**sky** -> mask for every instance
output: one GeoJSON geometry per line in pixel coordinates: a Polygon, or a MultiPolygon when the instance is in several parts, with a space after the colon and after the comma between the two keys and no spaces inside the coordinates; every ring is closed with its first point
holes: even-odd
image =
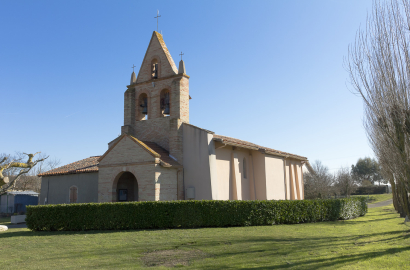
{"type": "Polygon", "coordinates": [[[92,156],[101,155],[107,150],[109,142],[120,134],[123,123],[124,92],[129,83],[133,64],[139,69],[152,34],[157,28],[156,14],[159,9],[159,29],[174,60],[178,64],[182,51],[187,73],[190,77],[190,123],[218,134],[240,139],[278,150],[307,157],[312,162],[319,160],[333,172],[344,166],[355,164],[360,157],[374,157],[363,127],[363,103],[352,91],[344,62],[359,27],[365,24],[367,13],[371,11],[372,3],[364,0],[322,1],[129,1],[0,1],[0,117],[3,128],[0,134],[0,153],[33,152],[40,151],[60,160],[62,165],[92,156]]]}

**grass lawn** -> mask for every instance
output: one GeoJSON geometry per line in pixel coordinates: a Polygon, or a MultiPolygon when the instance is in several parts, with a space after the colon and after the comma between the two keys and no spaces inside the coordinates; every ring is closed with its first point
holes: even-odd
{"type": "Polygon", "coordinates": [[[284,225],[249,227],[131,231],[48,232],[32,232],[26,229],[13,229],[0,233],[0,255],[1,269],[76,269],[83,268],[106,269],[140,269],[151,265],[150,269],[166,269],[170,266],[174,265],[189,269],[331,269],[339,268],[348,269],[410,269],[410,227],[404,224],[391,206],[370,209],[367,215],[353,220],[293,225],[284,225]]]}
{"type": "Polygon", "coordinates": [[[6,218],[0,217],[0,225],[5,225],[7,226],[11,224],[11,222],[10,224],[11,218],[9,217],[6,218]]]}
{"type": "Polygon", "coordinates": [[[368,203],[375,203],[387,200],[392,199],[392,193],[387,193],[385,194],[364,195],[352,195],[352,197],[364,197],[368,198],[368,203]]]}

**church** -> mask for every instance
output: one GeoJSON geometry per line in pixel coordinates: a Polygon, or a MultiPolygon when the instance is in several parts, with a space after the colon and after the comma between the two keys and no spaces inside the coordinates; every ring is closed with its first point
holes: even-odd
{"type": "Polygon", "coordinates": [[[246,141],[220,135],[189,123],[189,77],[186,72],[184,63],[181,59],[177,68],[160,33],[154,30],[138,74],[132,73],[130,82],[124,94],[124,124],[121,128],[121,135],[109,143],[107,151],[102,156],[94,156],[39,174],[42,178],[39,204],[52,204],[98,202],[193,200],[304,200],[303,165],[310,166],[306,157],[288,153],[257,145],[246,141]]]}

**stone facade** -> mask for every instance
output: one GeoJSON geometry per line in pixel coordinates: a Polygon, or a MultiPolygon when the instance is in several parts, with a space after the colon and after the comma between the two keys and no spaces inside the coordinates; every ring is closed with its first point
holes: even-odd
{"type": "Polygon", "coordinates": [[[116,186],[120,176],[124,172],[131,172],[136,178],[136,183],[138,191],[138,200],[142,201],[161,200],[176,200],[178,188],[177,185],[178,181],[177,176],[178,170],[173,168],[167,168],[160,165],[160,160],[158,154],[149,150],[134,139],[124,134],[99,160],[98,197],[98,202],[110,202],[117,201],[117,190],[116,186]]]}

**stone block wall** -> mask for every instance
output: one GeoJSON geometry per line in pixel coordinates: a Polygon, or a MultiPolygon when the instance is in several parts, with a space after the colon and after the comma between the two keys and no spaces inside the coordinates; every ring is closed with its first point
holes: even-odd
{"type": "Polygon", "coordinates": [[[177,200],[177,170],[172,168],[166,168],[162,167],[158,164],[146,164],[144,165],[112,166],[100,168],[99,172],[98,187],[98,202],[115,202],[117,197],[117,191],[116,186],[114,183],[117,178],[121,175],[121,173],[126,171],[132,173],[136,178],[138,185],[138,195],[139,201],[177,200]]]}

